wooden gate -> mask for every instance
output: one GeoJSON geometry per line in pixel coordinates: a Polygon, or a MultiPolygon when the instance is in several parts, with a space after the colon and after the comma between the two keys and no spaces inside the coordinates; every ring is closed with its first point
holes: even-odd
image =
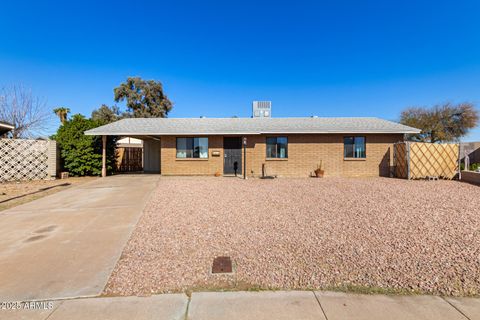
{"type": "Polygon", "coordinates": [[[121,147],[117,149],[117,172],[138,172],[143,170],[143,148],[135,147],[121,147]]]}
{"type": "Polygon", "coordinates": [[[399,142],[394,145],[394,156],[395,176],[399,178],[414,179],[424,179],[430,177],[435,177],[447,179],[452,179],[458,174],[459,166],[459,144],[408,142],[399,142]]]}

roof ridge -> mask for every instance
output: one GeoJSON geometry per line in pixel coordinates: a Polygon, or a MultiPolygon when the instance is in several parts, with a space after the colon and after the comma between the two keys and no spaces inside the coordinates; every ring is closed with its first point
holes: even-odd
{"type": "Polygon", "coordinates": [[[259,119],[262,120],[270,120],[283,119],[281,120],[290,119],[377,119],[387,121],[392,121],[377,117],[367,116],[346,117],[332,116],[325,117],[317,116],[303,116],[299,117],[181,117],[177,118],[173,117],[160,118],[124,118],[117,121],[126,120],[198,120],[202,119],[209,120],[215,119],[216,120],[248,120],[248,119],[255,120],[259,119]]]}

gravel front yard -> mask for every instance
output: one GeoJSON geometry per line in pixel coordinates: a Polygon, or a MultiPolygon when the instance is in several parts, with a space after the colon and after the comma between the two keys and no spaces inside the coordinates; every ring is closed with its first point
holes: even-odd
{"type": "Polygon", "coordinates": [[[342,178],[310,179],[242,180],[234,178],[193,177],[173,178],[162,177],[126,247],[105,289],[105,294],[124,295],[140,295],[160,292],[217,288],[233,289],[262,288],[304,289],[317,288],[370,288],[454,295],[480,294],[480,187],[453,181],[409,181],[385,178],[354,179],[342,178]],[[213,257],[225,255],[231,257],[237,267],[233,275],[210,275],[213,257]]]}

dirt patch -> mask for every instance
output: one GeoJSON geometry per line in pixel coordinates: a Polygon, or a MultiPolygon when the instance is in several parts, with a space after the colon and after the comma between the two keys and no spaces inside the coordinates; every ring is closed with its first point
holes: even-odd
{"type": "Polygon", "coordinates": [[[8,182],[0,183],[0,211],[20,205],[59,191],[64,190],[74,185],[78,185],[98,178],[96,177],[73,177],[68,179],[56,180],[40,180],[30,181],[8,182]]]}
{"type": "Polygon", "coordinates": [[[371,288],[387,292],[413,292],[454,295],[476,295],[480,293],[480,206],[479,187],[453,181],[409,181],[385,178],[355,179],[340,178],[310,179],[243,180],[223,178],[164,178],[160,182],[109,280],[104,293],[110,295],[142,295],[157,292],[186,291],[198,288],[215,288],[234,289],[247,283],[254,288],[294,289],[371,288]],[[219,256],[229,256],[236,267],[234,275],[211,275],[212,260],[219,256]]]}

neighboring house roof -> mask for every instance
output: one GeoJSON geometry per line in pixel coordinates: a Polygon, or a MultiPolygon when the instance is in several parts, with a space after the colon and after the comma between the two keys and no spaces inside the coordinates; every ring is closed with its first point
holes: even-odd
{"type": "Polygon", "coordinates": [[[129,137],[125,137],[116,141],[117,148],[118,147],[140,147],[140,149],[143,145],[143,141],[140,139],[133,138],[129,137]]]}
{"type": "Polygon", "coordinates": [[[11,124],[4,122],[0,121],[0,135],[2,135],[14,129],[15,127],[11,124]]]}
{"type": "Polygon", "coordinates": [[[125,137],[116,141],[117,144],[139,144],[139,145],[143,144],[143,141],[140,139],[133,138],[129,137],[125,137]]]}
{"type": "Polygon", "coordinates": [[[354,133],[420,133],[419,129],[414,128],[390,121],[377,118],[322,118],[311,117],[307,118],[133,118],[123,119],[85,132],[86,135],[112,135],[135,136],[160,135],[219,135],[240,134],[244,135],[257,134],[303,134],[354,133]]]}

